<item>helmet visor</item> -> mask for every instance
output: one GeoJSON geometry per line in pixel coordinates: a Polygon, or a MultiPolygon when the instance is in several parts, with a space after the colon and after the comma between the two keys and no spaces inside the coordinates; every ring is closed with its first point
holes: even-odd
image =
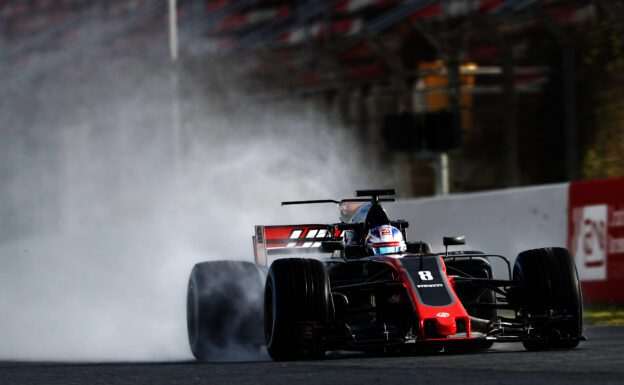
{"type": "Polygon", "coordinates": [[[393,254],[402,252],[404,249],[401,244],[403,242],[380,242],[372,244],[372,247],[374,255],[393,254]]]}
{"type": "Polygon", "coordinates": [[[395,247],[389,247],[373,248],[373,251],[374,255],[394,254],[400,253],[402,252],[401,247],[397,246],[395,247]]]}

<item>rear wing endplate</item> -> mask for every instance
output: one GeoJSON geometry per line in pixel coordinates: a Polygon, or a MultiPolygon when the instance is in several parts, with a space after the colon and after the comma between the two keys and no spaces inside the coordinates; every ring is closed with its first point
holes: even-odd
{"type": "Polygon", "coordinates": [[[342,239],[343,230],[336,229],[334,225],[322,224],[300,224],[302,225],[255,226],[255,233],[253,237],[254,257],[256,264],[268,266],[268,256],[279,255],[287,255],[303,253],[324,253],[321,249],[321,243],[325,241],[338,240],[342,239]]]}

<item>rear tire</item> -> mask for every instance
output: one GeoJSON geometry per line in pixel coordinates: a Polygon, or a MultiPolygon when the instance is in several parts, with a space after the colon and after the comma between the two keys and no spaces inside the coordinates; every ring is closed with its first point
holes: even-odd
{"type": "Polygon", "coordinates": [[[329,321],[332,315],[331,296],[328,277],[322,262],[312,259],[290,258],[274,261],[269,270],[266,281],[264,303],[264,321],[265,341],[269,355],[275,360],[289,360],[305,358],[322,358],[325,352],[320,339],[316,334],[316,326],[323,326],[329,321]],[[301,323],[308,323],[314,326],[312,338],[305,338],[301,323]]]}
{"type": "Polygon", "coordinates": [[[550,313],[555,312],[566,316],[561,320],[549,320],[545,323],[536,324],[538,339],[523,342],[524,347],[528,350],[563,349],[570,349],[576,347],[581,339],[582,327],[582,301],[580,284],[574,260],[565,248],[543,248],[525,251],[519,254],[514,265],[514,280],[518,281],[518,288],[514,291],[511,299],[513,303],[520,305],[522,312],[531,315],[544,315],[548,318],[550,313]]]}
{"type": "Polygon", "coordinates": [[[187,329],[190,347],[195,358],[199,360],[209,360],[232,345],[248,349],[258,348],[263,345],[262,330],[262,293],[264,274],[254,263],[240,261],[212,261],[196,264],[193,268],[190,275],[187,296],[187,329]]]}

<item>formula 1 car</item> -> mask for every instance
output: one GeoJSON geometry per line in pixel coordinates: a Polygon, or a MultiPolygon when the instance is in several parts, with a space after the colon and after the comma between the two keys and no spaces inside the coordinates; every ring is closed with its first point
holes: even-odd
{"type": "Polygon", "coordinates": [[[465,237],[443,237],[444,253],[433,253],[426,242],[405,242],[405,249],[394,253],[372,253],[366,245],[370,230],[380,226],[398,229],[400,238],[405,239],[408,221],[391,221],[380,203],[393,201],[394,190],[357,190],[355,199],[282,202],[283,205],[330,203],[339,204],[341,223],[274,226],[256,226],[253,238],[255,262],[227,261],[206,262],[195,265],[190,276],[187,300],[188,334],[192,352],[197,359],[206,360],[229,344],[256,346],[266,345],[269,355],[276,360],[286,360],[324,357],[326,351],[343,350],[381,353],[394,352],[487,349],[495,342],[521,342],[527,350],[572,349],[583,340],[581,288],[574,261],[565,248],[548,248],[528,250],[518,254],[513,267],[506,257],[475,251],[448,251],[448,246],[465,245],[465,237]],[[493,279],[491,262],[494,258],[505,262],[508,279],[493,279]],[[296,257],[302,253],[330,255],[322,259],[296,257]],[[267,271],[269,257],[278,258],[273,261],[267,271]]]}

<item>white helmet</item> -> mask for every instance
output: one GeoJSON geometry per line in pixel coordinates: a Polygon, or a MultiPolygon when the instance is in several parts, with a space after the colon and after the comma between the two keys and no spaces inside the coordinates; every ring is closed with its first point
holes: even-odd
{"type": "Polygon", "coordinates": [[[394,254],[405,252],[406,246],[402,233],[395,227],[388,225],[383,225],[371,229],[368,233],[366,239],[366,248],[371,251],[373,255],[394,254]]]}

